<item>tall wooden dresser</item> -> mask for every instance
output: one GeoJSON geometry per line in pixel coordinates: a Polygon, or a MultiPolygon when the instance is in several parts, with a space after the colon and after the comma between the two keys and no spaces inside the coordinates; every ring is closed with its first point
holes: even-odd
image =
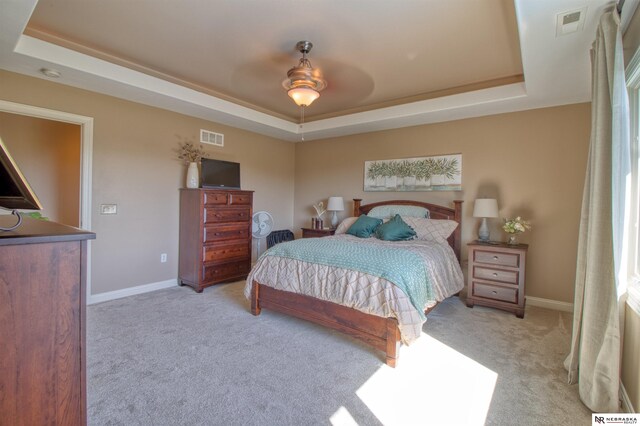
{"type": "Polygon", "coordinates": [[[245,279],[251,267],[251,226],[253,191],[210,189],[180,189],[179,279],[179,284],[191,286],[198,292],[202,292],[204,288],[219,283],[245,279]]]}
{"type": "MultiPolygon", "coordinates": [[[[87,240],[96,238],[94,233],[51,222],[27,218],[15,231],[0,231],[0,425],[87,425],[86,399],[86,362],[85,327],[87,240]]],[[[15,216],[0,216],[0,227],[7,228],[16,223],[15,216]]]]}

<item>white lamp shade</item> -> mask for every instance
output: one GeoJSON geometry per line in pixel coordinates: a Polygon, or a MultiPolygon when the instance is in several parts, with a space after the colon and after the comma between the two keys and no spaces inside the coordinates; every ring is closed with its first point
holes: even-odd
{"type": "Polygon", "coordinates": [[[332,211],[343,211],[344,209],[344,202],[342,197],[330,197],[328,201],[327,210],[332,211]]]}
{"type": "Polygon", "coordinates": [[[317,91],[310,88],[304,87],[297,87],[289,90],[288,94],[294,101],[298,106],[309,106],[313,101],[317,99],[320,95],[317,91]]]}
{"type": "Polygon", "coordinates": [[[493,218],[498,217],[498,208],[497,199],[480,198],[482,199],[476,199],[474,205],[473,217],[480,218],[493,218]]]}

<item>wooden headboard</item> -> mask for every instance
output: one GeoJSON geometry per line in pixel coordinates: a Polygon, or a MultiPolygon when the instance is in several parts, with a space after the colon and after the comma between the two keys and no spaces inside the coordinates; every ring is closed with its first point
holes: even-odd
{"type": "Polygon", "coordinates": [[[448,239],[448,242],[453,249],[459,262],[461,261],[461,218],[462,220],[461,210],[462,200],[453,200],[454,207],[452,208],[437,205],[418,201],[404,200],[392,200],[373,203],[365,205],[361,205],[362,199],[353,199],[354,203],[354,208],[353,215],[357,217],[362,214],[366,214],[375,207],[386,205],[406,205],[423,207],[429,210],[431,219],[443,219],[456,221],[459,225],[448,239]]]}

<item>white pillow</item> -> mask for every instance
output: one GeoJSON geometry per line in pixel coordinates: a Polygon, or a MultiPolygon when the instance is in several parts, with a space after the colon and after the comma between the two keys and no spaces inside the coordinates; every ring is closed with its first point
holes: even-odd
{"type": "Polygon", "coordinates": [[[458,226],[458,223],[452,220],[444,220],[408,217],[402,217],[403,220],[416,231],[416,238],[417,240],[446,242],[447,238],[451,235],[458,226]]]}
{"type": "Polygon", "coordinates": [[[359,217],[348,217],[343,220],[338,226],[335,231],[335,235],[342,234],[346,233],[346,232],[355,222],[358,218],[359,217]]]}
{"type": "Polygon", "coordinates": [[[402,217],[408,217],[429,218],[430,214],[429,210],[423,207],[407,205],[384,205],[375,207],[369,211],[368,216],[376,218],[385,219],[391,218],[398,214],[402,217]]]}

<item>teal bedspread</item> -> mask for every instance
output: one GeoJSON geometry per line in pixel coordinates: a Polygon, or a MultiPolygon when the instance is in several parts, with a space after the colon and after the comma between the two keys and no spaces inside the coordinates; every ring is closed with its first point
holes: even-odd
{"type": "Polygon", "coordinates": [[[410,250],[399,247],[393,247],[368,244],[366,240],[358,241],[349,241],[341,239],[327,238],[308,238],[278,244],[265,252],[262,256],[275,256],[287,258],[362,272],[385,279],[400,288],[409,298],[423,320],[425,319],[424,308],[427,302],[433,299],[432,290],[423,260],[420,255],[410,250]]]}

